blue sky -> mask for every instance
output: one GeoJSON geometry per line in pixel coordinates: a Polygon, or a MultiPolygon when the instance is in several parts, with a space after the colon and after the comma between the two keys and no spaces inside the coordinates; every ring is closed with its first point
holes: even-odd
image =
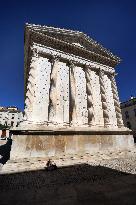
{"type": "Polygon", "coordinates": [[[136,96],[136,19],[136,0],[62,0],[32,0],[0,0],[0,77],[0,105],[3,106],[15,105],[21,109],[24,107],[24,66],[24,26],[26,22],[31,23],[51,26],[76,30],[82,31],[86,33],[105,47],[111,50],[115,54],[119,56],[122,60],[119,66],[117,66],[116,71],[118,73],[117,82],[120,99],[120,101],[125,101],[132,95],[136,96]]]}

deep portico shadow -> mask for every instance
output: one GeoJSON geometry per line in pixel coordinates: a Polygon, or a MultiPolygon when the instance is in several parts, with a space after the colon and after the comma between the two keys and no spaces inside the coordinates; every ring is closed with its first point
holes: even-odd
{"type": "Polygon", "coordinates": [[[120,205],[136,205],[136,175],[128,174],[119,171],[104,167],[100,166],[91,166],[87,164],[78,165],[63,167],[53,171],[47,171],[43,170],[33,171],[11,174],[0,175],[0,204],[28,205],[32,204],[37,205],[74,205],[86,205],[90,204],[95,205],[111,205],[115,204],[120,205]]]}
{"type": "Polygon", "coordinates": [[[2,157],[1,159],[0,157],[0,162],[1,164],[5,164],[10,158],[11,144],[12,146],[12,139],[9,139],[8,137],[6,144],[2,145],[0,145],[0,154],[2,157]]]}

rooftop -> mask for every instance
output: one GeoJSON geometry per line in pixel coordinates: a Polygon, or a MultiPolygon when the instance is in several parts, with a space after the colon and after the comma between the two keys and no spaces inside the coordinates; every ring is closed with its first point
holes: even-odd
{"type": "Polygon", "coordinates": [[[0,111],[13,111],[17,112],[15,111],[20,112],[20,110],[15,106],[7,106],[9,107],[0,106],[0,111]]]}
{"type": "Polygon", "coordinates": [[[130,107],[128,106],[136,105],[136,97],[132,97],[127,101],[123,102],[120,104],[121,108],[130,107]]]}

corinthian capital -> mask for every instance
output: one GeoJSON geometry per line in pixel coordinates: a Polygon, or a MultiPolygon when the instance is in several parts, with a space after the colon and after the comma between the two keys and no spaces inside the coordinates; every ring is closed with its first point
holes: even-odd
{"type": "Polygon", "coordinates": [[[115,75],[116,76],[119,74],[114,72],[113,73],[109,73],[109,77],[112,79],[115,79],[115,75]]]}
{"type": "Polygon", "coordinates": [[[100,68],[99,71],[99,75],[103,76],[105,74],[104,70],[100,68]]]}
{"type": "Polygon", "coordinates": [[[31,48],[33,53],[33,57],[39,57],[39,54],[37,49],[32,47],[33,48],[31,48]]]}
{"type": "Polygon", "coordinates": [[[67,63],[70,68],[74,68],[75,66],[75,62],[71,60],[69,61],[67,62],[69,63],[67,63]]]}
{"type": "Polygon", "coordinates": [[[53,66],[54,64],[60,61],[60,56],[58,55],[53,55],[52,57],[51,55],[50,61],[53,66]]]}
{"type": "Polygon", "coordinates": [[[60,55],[54,55],[53,58],[54,62],[59,62],[61,57],[60,55]]]}
{"type": "Polygon", "coordinates": [[[85,64],[83,68],[84,72],[85,71],[91,68],[89,65],[85,64]]]}

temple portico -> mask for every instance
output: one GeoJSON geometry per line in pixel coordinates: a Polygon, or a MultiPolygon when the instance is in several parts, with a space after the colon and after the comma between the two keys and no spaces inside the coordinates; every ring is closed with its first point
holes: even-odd
{"type": "Polygon", "coordinates": [[[57,124],[63,126],[71,127],[72,126],[90,126],[105,127],[119,127],[123,126],[120,114],[121,113],[119,105],[119,101],[117,92],[117,88],[115,82],[115,70],[107,66],[100,65],[93,63],[93,64],[81,59],[71,58],[66,54],[61,55],[61,52],[56,53],[54,50],[47,52],[47,50],[41,52],[41,48],[40,45],[34,45],[32,58],[31,60],[28,80],[27,85],[26,97],[25,104],[25,118],[27,123],[34,124],[38,123],[44,124],[47,126],[52,126],[57,124]]]}

